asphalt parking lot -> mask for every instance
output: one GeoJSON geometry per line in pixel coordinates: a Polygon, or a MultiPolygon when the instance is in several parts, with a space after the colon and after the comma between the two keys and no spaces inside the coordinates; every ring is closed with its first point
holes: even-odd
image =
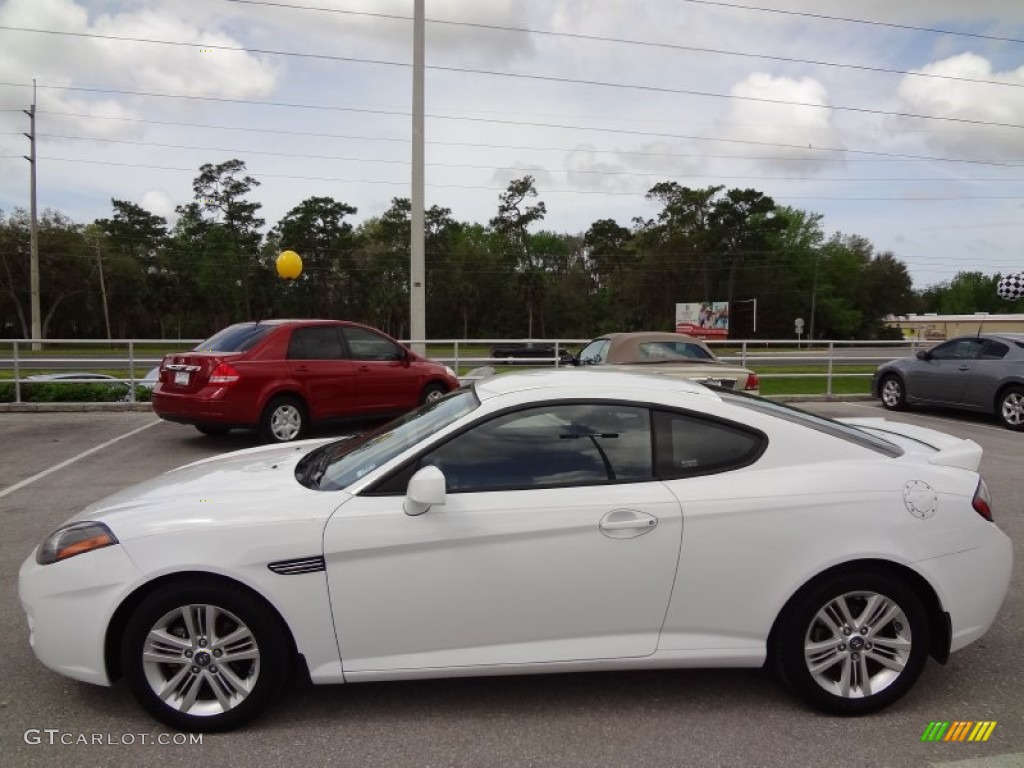
{"type": "MultiPolygon", "coordinates": [[[[2,765],[137,765],[530,766],[825,766],[943,766],[1005,768],[1024,765],[1024,580],[1019,547],[1011,589],[996,624],[985,638],[953,656],[945,668],[931,661],[914,690],[886,712],[860,719],[833,718],[809,712],[775,679],[761,670],[696,670],[465,679],[323,687],[292,686],[266,715],[242,732],[204,735],[201,744],[154,743],[181,740],[141,712],[123,686],[106,689],[68,680],[46,670],[34,659],[17,594],[17,567],[45,535],[80,508],[126,486],[189,461],[257,444],[254,436],[239,433],[217,438],[203,437],[191,428],[161,422],[149,413],[0,413],[0,552],[2,680],[0,691],[0,740],[2,765]],[[933,720],[996,720],[998,725],[987,743],[921,743],[922,731],[933,720]]],[[[1024,542],[1024,434],[1011,433],[986,418],[932,411],[894,417],[976,440],[985,448],[982,472],[993,491],[996,521],[1016,543],[1024,542]]],[[[805,407],[832,416],[887,416],[876,403],[815,403],[805,407]]]]}

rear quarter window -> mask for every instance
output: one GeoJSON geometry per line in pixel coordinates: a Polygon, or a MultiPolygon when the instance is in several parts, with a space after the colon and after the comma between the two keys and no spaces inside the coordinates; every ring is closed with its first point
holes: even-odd
{"type": "Polygon", "coordinates": [[[748,466],[759,459],[768,445],[767,437],[757,430],[728,422],[678,412],[656,411],[654,415],[656,442],[656,464],[658,476],[664,479],[676,479],[725,472],[748,466]]]}

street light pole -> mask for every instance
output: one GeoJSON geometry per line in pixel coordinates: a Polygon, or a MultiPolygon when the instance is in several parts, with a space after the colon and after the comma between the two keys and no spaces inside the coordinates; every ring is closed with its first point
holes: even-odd
{"type": "Polygon", "coordinates": [[[414,8],[412,137],[412,149],[410,275],[410,338],[414,340],[413,349],[419,354],[425,354],[425,345],[421,342],[426,338],[425,317],[425,224],[424,121],[425,19],[424,0],[415,0],[414,8]]]}
{"type": "Polygon", "coordinates": [[[41,325],[39,262],[38,243],[36,153],[36,130],[35,126],[36,106],[36,82],[33,78],[33,101],[29,110],[22,110],[30,117],[30,133],[24,134],[30,141],[30,155],[26,157],[30,164],[30,288],[32,349],[36,351],[42,348],[39,342],[42,336],[41,325]]]}

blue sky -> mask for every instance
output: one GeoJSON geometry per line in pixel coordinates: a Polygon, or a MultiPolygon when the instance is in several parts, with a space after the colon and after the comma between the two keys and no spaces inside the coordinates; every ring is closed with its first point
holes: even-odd
{"type": "MultiPolygon", "coordinates": [[[[581,233],[596,219],[613,218],[623,224],[656,213],[643,193],[664,179],[693,187],[717,184],[761,189],[779,202],[822,214],[825,231],[861,234],[907,263],[918,288],[949,279],[959,270],[1024,272],[1024,41],[1024,4],[1017,0],[862,2],[770,0],[725,2],[577,0],[427,0],[427,65],[460,69],[427,73],[427,203],[449,207],[459,219],[485,222],[495,213],[499,191],[513,178],[531,172],[549,212],[544,227],[581,233]],[[870,24],[807,17],[803,12],[862,19],[870,24]],[[592,38],[627,38],[631,45],[592,38]]],[[[31,78],[39,79],[39,202],[83,221],[110,214],[110,197],[132,200],[163,216],[191,198],[191,180],[200,164],[240,157],[261,183],[256,196],[270,225],[306,196],[329,195],[359,207],[358,219],[381,214],[394,196],[408,196],[410,144],[411,21],[413,0],[275,0],[276,5],[218,0],[112,2],[77,0],[6,0],[0,4],[0,26],[179,42],[193,47],[0,30],[0,209],[28,206],[26,116],[31,78]],[[252,48],[329,56],[325,59],[257,53],[252,48]],[[202,49],[205,45],[248,48],[250,52],[202,49]],[[279,7],[308,5],[334,12],[279,7]]]]}

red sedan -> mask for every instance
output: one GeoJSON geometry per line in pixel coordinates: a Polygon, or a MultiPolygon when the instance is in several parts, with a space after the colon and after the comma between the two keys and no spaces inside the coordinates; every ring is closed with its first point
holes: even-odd
{"type": "Polygon", "coordinates": [[[190,352],[166,355],[161,365],[159,380],[152,397],[154,412],[163,419],[192,425],[205,434],[222,434],[233,428],[258,428],[268,441],[285,442],[299,438],[310,423],[346,417],[398,414],[441,396],[460,386],[452,368],[422,358],[377,329],[349,322],[328,320],[272,320],[236,324],[226,328],[190,352]]]}

